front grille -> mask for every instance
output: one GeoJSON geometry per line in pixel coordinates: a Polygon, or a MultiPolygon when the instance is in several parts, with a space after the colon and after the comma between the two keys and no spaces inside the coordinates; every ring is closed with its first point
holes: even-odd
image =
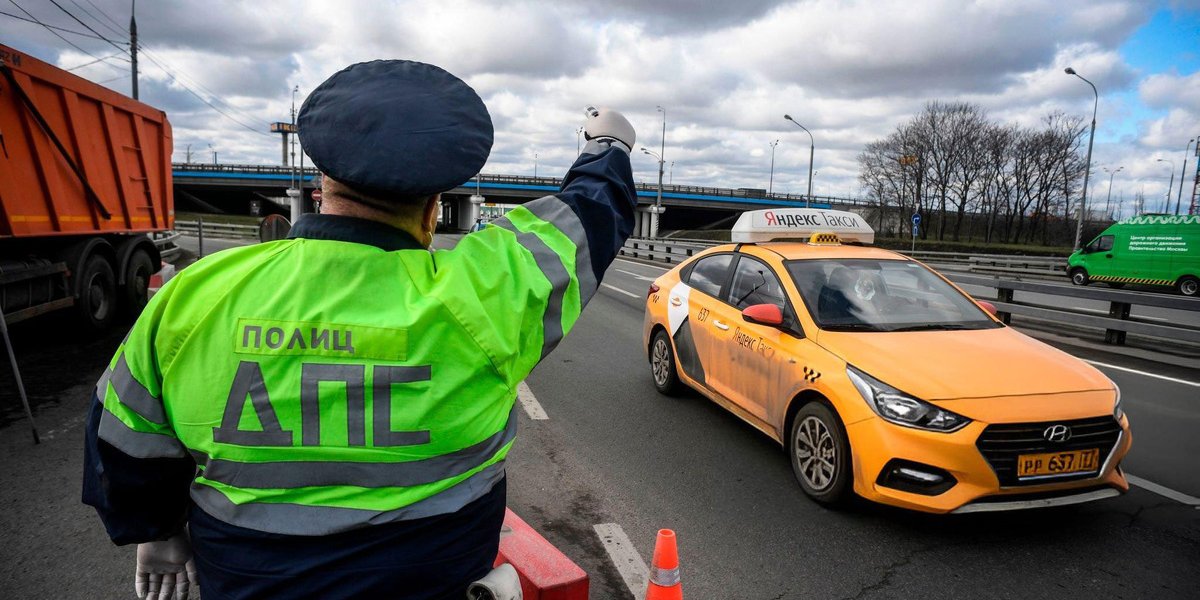
{"type": "Polygon", "coordinates": [[[1065,475],[1048,479],[1038,479],[1022,481],[1017,478],[1017,460],[1019,455],[1099,448],[1099,460],[1101,468],[1117,442],[1121,431],[1120,426],[1111,415],[1094,418],[1036,423],[1008,424],[990,424],[979,437],[976,446],[995,472],[1001,485],[1006,487],[1088,479],[1097,476],[1096,472],[1065,475]],[[1057,423],[1071,428],[1072,434],[1069,440],[1057,443],[1048,441],[1042,436],[1045,429],[1057,423]]]}

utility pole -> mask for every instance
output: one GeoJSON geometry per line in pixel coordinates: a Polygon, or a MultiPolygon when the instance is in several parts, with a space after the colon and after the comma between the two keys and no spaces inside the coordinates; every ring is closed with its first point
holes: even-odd
{"type": "Polygon", "coordinates": [[[131,64],[132,78],[132,98],[137,100],[139,96],[138,89],[138,66],[137,49],[138,45],[137,38],[137,29],[135,17],[136,0],[131,0],[130,39],[131,64]]]}
{"type": "Polygon", "coordinates": [[[190,164],[192,155],[191,152],[191,145],[190,143],[186,145],[186,163],[190,164]]]}

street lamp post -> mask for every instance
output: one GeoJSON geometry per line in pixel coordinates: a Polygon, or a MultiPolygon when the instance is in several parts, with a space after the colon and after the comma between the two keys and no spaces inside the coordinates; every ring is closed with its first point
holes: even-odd
{"type": "Polygon", "coordinates": [[[784,117],[787,120],[792,122],[806,132],[810,138],[810,150],[809,173],[807,196],[805,205],[807,208],[811,199],[813,191],[813,164],[815,144],[811,132],[806,128],[795,120],[789,115],[785,114],[784,117]]]}
{"type": "Polygon", "coordinates": [[[771,160],[769,180],[768,195],[773,195],[773,170],[774,162],[775,150],[780,140],[777,139],[772,142],[768,143],[771,147],[771,160]]]}
{"type": "Polygon", "coordinates": [[[1106,201],[1106,216],[1112,219],[1111,200],[1111,195],[1113,178],[1115,174],[1123,169],[1123,166],[1111,171],[1107,168],[1104,168],[1104,171],[1110,174],[1110,181],[1108,187],[1106,201]]]}
{"type": "Polygon", "coordinates": [[[673,167],[675,163],[675,161],[671,161],[670,163],[669,170],[669,178],[668,183],[669,185],[673,185],[673,167]]]}
{"type": "MultiPolygon", "coordinates": [[[[1166,194],[1165,201],[1164,212],[1169,212],[1170,204],[1169,202],[1170,198],[1170,193],[1174,184],[1174,164],[1172,160],[1159,158],[1155,162],[1165,162],[1171,165],[1169,186],[1166,194]]],[[[1181,189],[1182,187],[1182,179],[1181,181],[1181,189]]]]}
{"type": "Polygon", "coordinates": [[[185,162],[189,164],[191,163],[191,156],[192,158],[191,149],[191,145],[190,143],[186,145],[186,153],[185,151],[186,157],[185,162]]]}
{"type": "Polygon", "coordinates": [[[1188,149],[1196,138],[1194,138],[1189,140],[1187,145],[1185,145],[1185,149],[1183,161],[1183,167],[1181,170],[1180,183],[1181,181],[1180,187],[1177,193],[1177,201],[1174,213],[1176,215],[1180,214],[1181,204],[1181,199],[1183,184],[1186,178],[1186,174],[1188,158],[1188,149]]]}
{"type": "Polygon", "coordinates": [[[584,127],[581,126],[576,129],[577,139],[577,150],[576,154],[579,155],[581,151],[581,136],[584,131],[584,127]]]}
{"type": "Polygon", "coordinates": [[[665,162],[665,135],[667,112],[663,106],[656,106],[656,111],[662,112],[662,130],[660,146],[660,151],[658,154],[659,165],[658,174],[658,186],[655,205],[653,209],[651,220],[651,238],[658,238],[659,223],[660,215],[663,211],[662,203],[663,181],[665,162]]]}
{"type": "Polygon", "coordinates": [[[538,155],[539,154],[535,153],[534,158],[535,159],[534,164],[534,171],[533,175],[535,179],[537,178],[538,162],[538,155]]]}
{"type": "Polygon", "coordinates": [[[1064,72],[1069,75],[1073,75],[1079,78],[1088,84],[1093,89],[1094,95],[1094,101],[1093,114],[1089,136],[1089,143],[1085,171],[1085,178],[1080,203],[1077,228],[1074,244],[1074,249],[1079,251],[1081,241],[1087,195],[1090,173],[1090,164],[1091,160],[1096,122],[1096,115],[1098,107],[1098,92],[1094,84],[1080,75],[1071,67],[1067,67],[1064,72]]]}
{"type": "Polygon", "coordinates": [[[208,148],[212,153],[213,166],[218,164],[217,160],[218,156],[217,150],[211,145],[213,144],[208,144],[208,148]]]}
{"type": "Polygon", "coordinates": [[[654,157],[658,162],[658,193],[655,205],[651,207],[651,227],[650,238],[657,238],[658,230],[658,216],[663,210],[661,204],[661,199],[663,180],[664,166],[664,162],[661,155],[644,147],[640,147],[641,151],[646,154],[654,157]]]}

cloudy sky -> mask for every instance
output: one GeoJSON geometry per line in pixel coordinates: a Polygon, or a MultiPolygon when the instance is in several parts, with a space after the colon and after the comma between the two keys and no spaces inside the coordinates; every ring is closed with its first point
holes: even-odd
{"type": "MultiPolygon", "coordinates": [[[[976,101],[996,120],[1032,125],[1054,109],[1085,115],[1092,109],[1092,90],[1062,70],[1071,65],[1101,90],[1091,195],[1102,198],[1108,191],[1107,169],[1123,168],[1112,183],[1114,199],[1144,190],[1151,208],[1167,193],[1173,163],[1177,191],[1187,141],[1200,133],[1200,0],[1129,1],[1113,0],[610,0],[606,2],[491,0],[352,0],[232,1],[144,0],[137,5],[141,100],[167,111],[175,130],[175,161],[183,162],[190,143],[193,162],[212,162],[212,147],[221,163],[279,164],[280,138],[267,132],[269,122],[289,120],[294,86],[300,87],[296,102],[334,72],[351,63],[378,58],[403,58],[438,64],[469,82],[485,100],[496,127],[496,144],[484,173],[538,175],[561,175],[574,158],[583,105],[592,104],[622,109],[638,130],[639,144],[658,149],[664,131],[660,105],[666,109],[665,153],[671,180],[677,184],[768,188],[772,142],[776,140],[773,190],[800,194],[807,185],[808,135],[782,117],[788,112],[815,136],[815,193],[858,196],[856,156],[865,143],[883,137],[932,99],[976,101]]],[[[127,39],[130,0],[0,0],[0,42],[128,94],[128,58],[120,52],[127,39]]],[[[655,181],[656,159],[639,153],[633,160],[636,179],[655,181]]],[[[1188,152],[1191,175],[1195,173],[1195,154],[1188,152]]]]}

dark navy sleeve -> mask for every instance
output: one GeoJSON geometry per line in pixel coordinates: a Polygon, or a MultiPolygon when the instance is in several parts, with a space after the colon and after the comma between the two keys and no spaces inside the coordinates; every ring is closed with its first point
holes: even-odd
{"type": "Polygon", "coordinates": [[[632,174],[629,154],[620,148],[611,147],[605,142],[591,141],[564,178],[558,198],[572,209],[582,225],[587,240],[595,281],[599,281],[630,235],[635,224],[636,189],[632,174]]]}
{"type": "Polygon", "coordinates": [[[185,523],[189,503],[188,490],[195,473],[195,463],[190,457],[168,458],[137,458],[127,455],[100,438],[99,434],[104,408],[94,393],[86,424],[82,501],[95,508],[113,542],[120,545],[165,539],[181,531],[185,523]]]}

